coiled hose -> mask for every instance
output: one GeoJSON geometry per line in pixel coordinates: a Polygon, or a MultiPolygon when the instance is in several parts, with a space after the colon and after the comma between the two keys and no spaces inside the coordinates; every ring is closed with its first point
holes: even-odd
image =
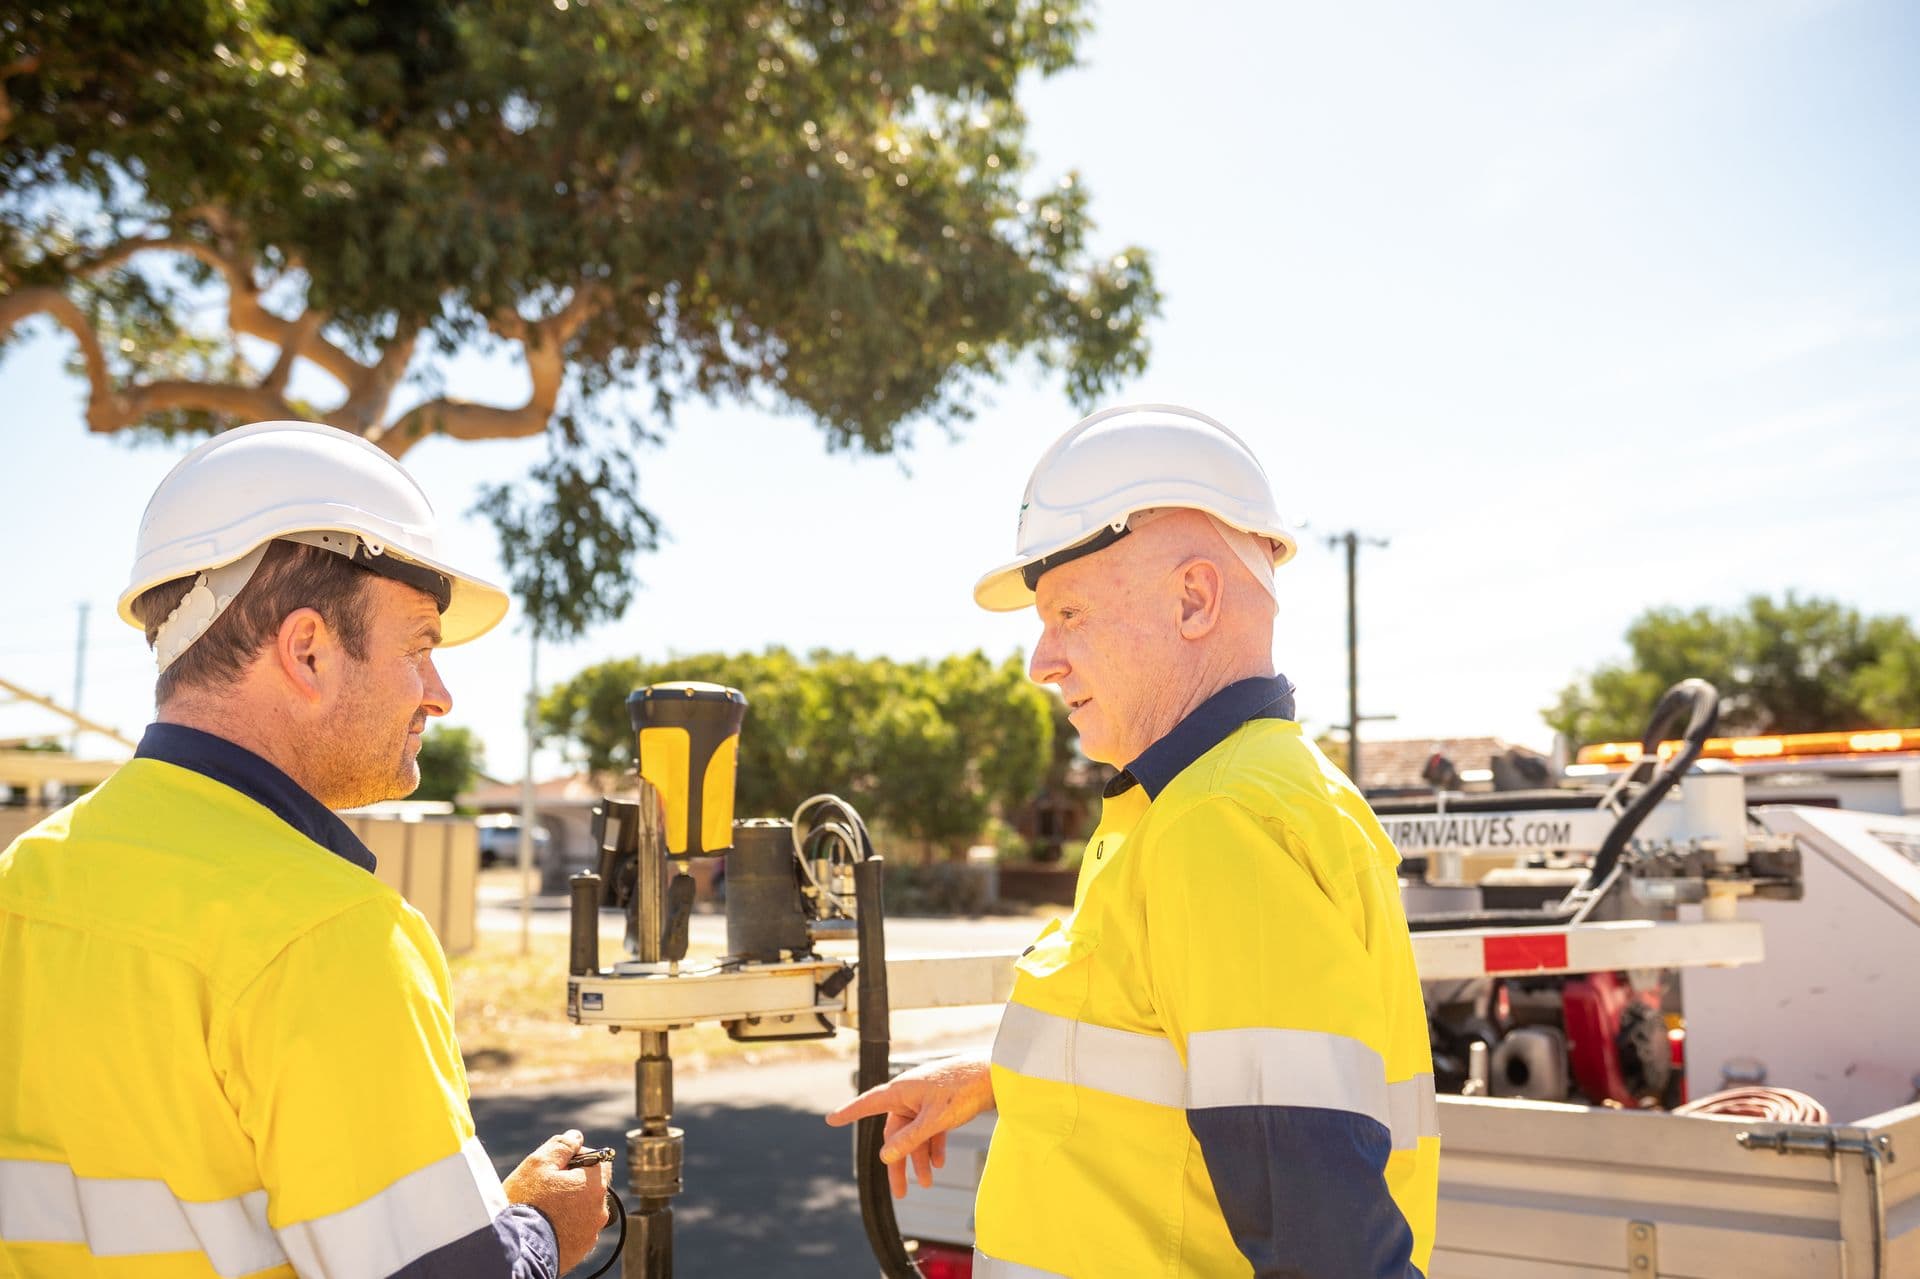
{"type": "Polygon", "coordinates": [[[1815,1098],[1793,1089],[1761,1086],[1742,1086],[1718,1092],[1674,1108],[1674,1114],[1735,1116],[1768,1122],[1821,1125],[1831,1121],[1827,1108],[1815,1098]]]}

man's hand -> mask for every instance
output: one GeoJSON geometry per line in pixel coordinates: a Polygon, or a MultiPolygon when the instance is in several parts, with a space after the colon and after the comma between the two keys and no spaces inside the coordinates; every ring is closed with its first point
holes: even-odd
{"type": "Polygon", "coordinates": [[[536,1207],[554,1227],[559,1255],[559,1270],[563,1275],[585,1259],[609,1217],[606,1194],[611,1166],[603,1163],[572,1170],[565,1165],[583,1146],[582,1133],[574,1129],[550,1138],[522,1162],[503,1184],[509,1201],[536,1207]]]}
{"type": "Polygon", "coordinates": [[[961,1059],[936,1062],[912,1070],[868,1091],[825,1117],[828,1124],[840,1127],[870,1115],[887,1115],[881,1159],[887,1165],[891,1190],[897,1200],[907,1193],[906,1160],[910,1157],[917,1179],[923,1187],[932,1187],[932,1169],[944,1166],[946,1132],[994,1107],[990,1067],[983,1059],[961,1059]]]}

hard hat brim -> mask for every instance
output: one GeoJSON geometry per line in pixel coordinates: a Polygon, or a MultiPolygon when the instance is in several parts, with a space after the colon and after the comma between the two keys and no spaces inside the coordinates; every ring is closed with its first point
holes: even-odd
{"type": "Polygon", "coordinates": [[[453,586],[447,609],[441,615],[442,638],[439,647],[457,646],[479,638],[496,627],[505,617],[510,607],[510,597],[506,591],[492,582],[466,574],[449,566],[421,557],[405,556],[411,562],[419,563],[444,575],[453,586]]]}
{"type": "Polygon", "coordinates": [[[974,585],[973,594],[976,604],[985,610],[996,612],[1013,612],[1034,605],[1035,594],[1025,584],[1021,571],[1044,556],[1030,556],[1017,559],[990,571],[974,585]]]}

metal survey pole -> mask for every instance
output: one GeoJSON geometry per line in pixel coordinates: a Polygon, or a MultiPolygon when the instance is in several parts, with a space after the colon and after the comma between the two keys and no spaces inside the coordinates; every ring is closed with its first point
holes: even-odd
{"type": "Polygon", "coordinates": [[[73,696],[71,709],[75,716],[74,727],[69,743],[69,754],[77,756],[79,752],[79,741],[83,730],[78,717],[81,712],[84,680],[89,604],[83,601],[78,604],[78,626],[77,630],[73,696]]]}
{"type": "MultiPolygon", "coordinates": [[[[667,1031],[642,1031],[635,1071],[638,1127],[627,1132],[629,1186],[638,1204],[629,1221],[633,1233],[623,1257],[623,1279],[670,1279],[672,1272],[672,1198],[682,1190],[683,1131],[670,1125],[673,1108],[672,1064],[667,1031]]],[[[662,955],[662,930],[666,915],[666,849],[661,798],[652,783],[640,777],[637,808],[638,850],[631,933],[637,961],[658,964],[662,955]]]]}
{"type": "Polygon", "coordinates": [[[530,953],[532,885],[530,881],[533,859],[533,831],[535,816],[534,755],[536,739],[538,696],[538,626],[530,631],[529,679],[524,716],[526,734],[517,855],[521,894],[520,917],[521,926],[520,953],[524,956],[530,953]]]}

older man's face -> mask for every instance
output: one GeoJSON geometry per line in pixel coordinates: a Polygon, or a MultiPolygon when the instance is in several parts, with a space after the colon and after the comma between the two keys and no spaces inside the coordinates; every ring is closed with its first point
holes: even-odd
{"type": "Polygon", "coordinates": [[[1124,767],[1169,728],[1169,665],[1180,660],[1173,602],[1163,598],[1165,570],[1154,571],[1144,535],[1136,534],[1102,551],[1047,571],[1036,586],[1036,605],[1043,628],[1028,669],[1035,682],[1056,685],[1065,699],[1085,755],[1094,760],[1124,767]]]}

